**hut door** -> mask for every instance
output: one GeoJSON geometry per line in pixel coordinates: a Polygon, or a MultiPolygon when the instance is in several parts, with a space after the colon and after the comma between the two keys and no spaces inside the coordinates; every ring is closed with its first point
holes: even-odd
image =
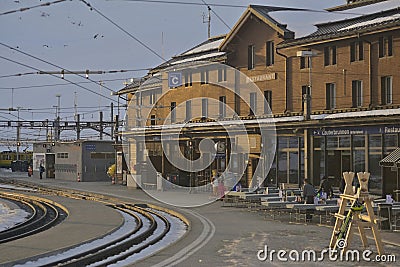
{"type": "Polygon", "coordinates": [[[55,178],[55,154],[46,154],[46,164],[45,168],[46,174],[46,178],[55,178]]]}

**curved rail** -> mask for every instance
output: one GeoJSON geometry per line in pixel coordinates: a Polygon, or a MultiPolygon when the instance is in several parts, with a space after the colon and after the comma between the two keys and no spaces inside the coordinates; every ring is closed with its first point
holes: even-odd
{"type": "MultiPolygon", "coordinates": [[[[131,256],[135,257],[143,251],[146,255],[146,249],[150,246],[155,245],[171,231],[171,222],[166,218],[170,215],[179,218],[184,224],[189,225],[190,223],[185,217],[178,213],[167,209],[151,205],[143,204],[114,204],[122,201],[115,197],[106,196],[101,194],[84,192],[72,189],[58,189],[26,182],[8,181],[5,183],[11,183],[17,186],[22,186],[37,189],[37,193],[60,196],[77,199],[90,200],[102,203],[134,217],[137,223],[135,228],[119,237],[94,248],[90,247],[84,251],[71,255],[67,255],[67,258],[57,258],[53,261],[40,265],[43,266],[84,266],[88,265],[99,266],[104,266],[114,264],[127,259],[129,261],[131,256]],[[143,224],[142,219],[146,219],[146,225],[143,224]]],[[[3,182],[1,178],[0,182],[3,182]]]]}
{"type": "Polygon", "coordinates": [[[31,217],[24,222],[4,231],[0,232],[0,243],[3,243],[29,236],[48,229],[64,219],[67,213],[62,209],[60,205],[56,205],[50,204],[47,200],[39,198],[21,195],[1,193],[0,197],[16,202],[20,202],[29,203],[29,206],[33,208],[33,212],[31,217]]]}
{"type": "MultiPolygon", "coordinates": [[[[102,266],[112,264],[125,259],[130,256],[141,251],[151,245],[159,241],[166,235],[170,228],[170,224],[166,218],[157,213],[133,206],[121,205],[117,205],[115,208],[132,215],[132,212],[138,213],[147,218],[150,222],[150,226],[146,230],[139,234],[134,235],[137,231],[129,236],[122,239],[113,240],[100,248],[93,249],[90,253],[86,252],[79,258],[75,255],[73,260],[69,261],[57,262],[58,266],[83,266],[95,263],[100,261],[102,266]],[[161,219],[165,225],[163,232],[150,240],[147,240],[152,237],[158,226],[155,217],[157,217],[161,219]],[[122,253],[137,245],[140,245],[136,248],[126,253],[122,253]]],[[[50,264],[54,266],[55,262],[50,264]]]]}
{"type": "Polygon", "coordinates": [[[25,219],[24,221],[17,224],[7,229],[0,231],[0,234],[4,232],[8,231],[14,228],[23,226],[32,222],[35,218],[37,214],[37,211],[35,207],[30,203],[23,200],[16,201],[16,200],[8,198],[9,197],[6,198],[1,195],[0,194],[0,198],[6,199],[16,204],[21,208],[25,210],[29,213],[30,213],[30,216],[25,219]]]}

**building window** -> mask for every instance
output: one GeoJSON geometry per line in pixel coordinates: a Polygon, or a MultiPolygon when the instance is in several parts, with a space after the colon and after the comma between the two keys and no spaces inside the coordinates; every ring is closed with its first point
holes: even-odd
{"type": "Polygon", "coordinates": [[[222,118],[226,117],[226,96],[220,96],[219,99],[219,116],[222,118]]]}
{"type": "Polygon", "coordinates": [[[209,82],[209,74],[208,70],[203,70],[205,71],[201,71],[201,84],[208,84],[209,82]]]}
{"type": "Polygon", "coordinates": [[[171,102],[170,108],[171,114],[170,116],[171,122],[172,123],[176,122],[176,102],[171,102]]]}
{"type": "Polygon", "coordinates": [[[310,68],[310,61],[311,57],[300,57],[300,69],[305,69],[310,68]]]}
{"type": "Polygon", "coordinates": [[[253,45],[249,45],[248,48],[248,70],[250,70],[254,69],[255,65],[255,46],[253,45]]]}
{"type": "Polygon", "coordinates": [[[334,65],[337,63],[336,56],[337,58],[336,51],[336,46],[329,46],[324,48],[324,66],[333,65],[334,65]]]}
{"type": "Polygon", "coordinates": [[[202,101],[202,117],[203,117],[207,118],[208,116],[208,100],[207,98],[203,98],[202,101]]]}
{"type": "Polygon", "coordinates": [[[62,152],[64,153],[57,153],[57,158],[61,159],[65,159],[69,158],[69,153],[68,153],[62,152]]]}
{"type": "Polygon", "coordinates": [[[326,109],[328,110],[335,109],[336,107],[336,85],[333,83],[327,83],[326,86],[326,109]]]}
{"type": "Polygon", "coordinates": [[[381,58],[387,56],[392,56],[393,54],[393,43],[392,36],[388,36],[384,37],[380,37],[379,40],[379,57],[381,58]]]}
{"type": "Polygon", "coordinates": [[[151,115],[150,120],[150,125],[156,125],[156,115],[151,115]]]}
{"type": "Polygon", "coordinates": [[[392,86],[392,76],[384,76],[386,77],[381,77],[381,99],[382,105],[385,105],[392,104],[393,91],[392,86]]]}
{"type": "Polygon", "coordinates": [[[192,73],[190,72],[186,72],[185,75],[185,87],[193,86],[192,85],[192,73]]]}
{"type": "Polygon", "coordinates": [[[155,104],[156,100],[156,93],[154,92],[150,92],[149,100],[149,104],[155,104]]]}
{"type": "Polygon", "coordinates": [[[226,74],[227,70],[226,67],[222,67],[218,69],[218,82],[227,81],[227,72],[226,74]]]}
{"type": "Polygon", "coordinates": [[[257,96],[255,92],[251,92],[250,95],[250,108],[249,115],[255,115],[256,113],[256,108],[257,108],[256,104],[257,100],[257,96]]]}
{"type": "Polygon", "coordinates": [[[268,90],[264,91],[265,104],[264,107],[264,114],[265,114],[269,113],[272,109],[272,92],[271,90],[268,90]]]}
{"type": "Polygon", "coordinates": [[[352,83],[352,105],[354,108],[359,107],[361,107],[363,103],[362,102],[362,81],[358,80],[353,80],[352,83]]]}
{"type": "Polygon", "coordinates": [[[187,100],[186,103],[186,121],[189,121],[192,117],[191,108],[192,110],[191,100],[187,100]]]}
{"type": "Polygon", "coordinates": [[[358,41],[354,42],[351,42],[350,45],[350,61],[352,62],[356,61],[360,61],[364,59],[364,52],[363,41],[358,41]]]}
{"type": "Polygon", "coordinates": [[[266,66],[270,66],[274,64],[274,42],[272,41],[268,41],[266,44],[266,66]]]}

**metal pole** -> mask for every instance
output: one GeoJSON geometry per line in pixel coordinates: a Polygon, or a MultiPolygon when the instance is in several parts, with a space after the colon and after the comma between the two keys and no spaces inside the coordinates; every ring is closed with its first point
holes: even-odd
{"type": "Polygon", "coordinates": [[[17,156],[16,160],[19,160],[19,155],[20,139],[20,123],[19,121],[20,117],[19,115],[20,107],[17,107],[18,120],[17,123],[17,152],[16,156],[17,156]]]}
{"type": "MultiPolygon", "coordinates": [[[[114,106],[112,101],[111,104],[111,120],[113,123],[114,117],[113,112],[114,114],[113,110],[114,106]]],[[[111,139],[114,140],[114,127],[111,127],[111,139]]]]}
{"type": "Polygon", "coordinates": [[[100,140],[103,140],[103,113],[104,112],[100,111],[100,125],[99,129],[100,133],[100,140]]]}

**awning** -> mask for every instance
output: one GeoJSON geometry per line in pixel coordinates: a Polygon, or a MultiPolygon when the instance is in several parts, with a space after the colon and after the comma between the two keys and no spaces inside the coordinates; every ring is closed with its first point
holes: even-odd
{"type": "Polygon", "coordinates": [[[400,168],[400,148],[398,148],[396,149],[384,158],[379,162],[379,165],[385,167],[396,167],[400,168]]]}

